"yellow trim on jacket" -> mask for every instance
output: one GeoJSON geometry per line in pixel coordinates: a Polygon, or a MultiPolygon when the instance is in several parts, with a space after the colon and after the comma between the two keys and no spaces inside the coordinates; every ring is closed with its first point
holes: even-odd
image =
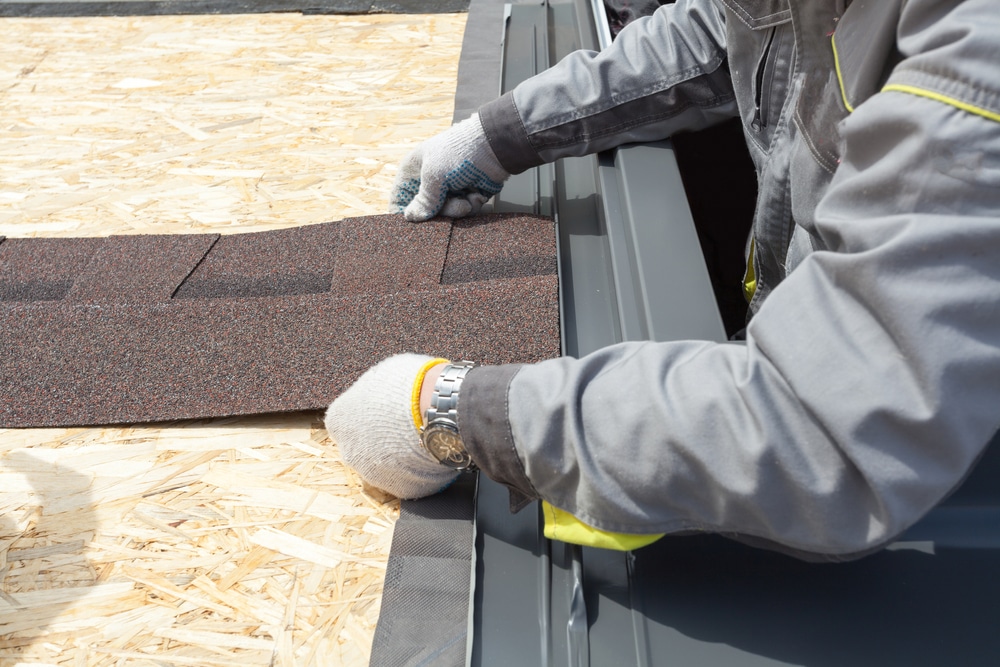
{"type": "Polygon", "coordinates": [[[850,103],[847,96],[843,78],[841,70],[839,58],[836,46],[836,36],[834,35],[831,39],[834,60],[835,70],[844,106],[849,113],[853,113],[854,108],[850,103]]]}
{"type": "Polygon", "coordinates": [[[882,92],[898,92],[910,94],[927,98],[944,103],[964,111],[998,122],[1000,122],[1000,113],[970,104],[958,99],[933,91],[909,85],[901,84],[889,84],[882,88],[882,92]]]}
{"type": "MultiPolygon", "coordinates": [[[[899,92],[927,98],[949,105],[962,110],[1000,123],[1000,113],[965,102],[961,100],[935,91],[906,84],[888,84],[882,88],[882,92],[899,92]]],[[[833,35],[831,40],[836,74],[844,107],[848,112],[853,113],[854,108],[848,99],[845,86],[836,45],[836,35],[833,35]]]]}

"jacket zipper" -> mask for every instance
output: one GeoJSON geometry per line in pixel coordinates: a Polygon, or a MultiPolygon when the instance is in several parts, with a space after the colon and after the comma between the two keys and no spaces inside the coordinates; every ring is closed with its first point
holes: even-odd
{"type": "Polygon", "coordinates": [[[771,27],[768,32],[763,48],[756,67],[754,81],[754,98],[755,110],[753,119],[751,124],[754,130],[759,132],[767,126],[767,118],[763,106],[765,95],[764,86],[765,72],[769,56],[773,43],[776,30],[776,27],[771,27]]]}

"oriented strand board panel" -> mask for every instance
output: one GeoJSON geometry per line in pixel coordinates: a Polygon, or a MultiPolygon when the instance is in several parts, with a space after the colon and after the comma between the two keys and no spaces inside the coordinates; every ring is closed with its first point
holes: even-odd
{"type": "Polygon", "coordinates": [[[543,218],[496,214],[453,223],[442,219],[414,225],[396,214],[242,235],[119,236],[86,241],[78,251],[74,239],[42,240],[55,258],[35,250],[36,238],[0,242],[0,379],[0,427],[14,427],[128,423],[322,409],[376,361],[398,352],[413,351],[492,364],[536,362],[559,355],[558,291],[554,224],[543,218]],[[5,268],[31,264],[53,268],[51,275],[33,269],[24,278],[5,268]],[[74,276],[60,268],[74,262],[82,269],[74,276]]]}
{"type": "Polygon", "coordinates": [[[300,2],[293,0],[50,0],[43,2],[18,2],[14,0],[5,0],[0,6],[0,17],[130,16],[145,15],[207,14],[254,14],[278,12],[303,12],[313,14],[358,14],[401,13],[422,14],[462,12],[468,10],[468,0],[307,0],[300,2]]]}
{"type": "MultiPolygon", "coordinates": [[[[101,237],[116,234],[227,234],[283,228],[383,213],[396,166],[412,147],[450,124],[465,15],[340,17],[284,15],[0,20],[0,233],[8,242],[25,237],[101,237]]],[[[366,665],[381,602],[383,579],[398,503],[380,503],[366,495],[321,426],[320,413],[314,411],[257,417],[186,421],[163,425],[0,430],[0,664],[115,665],[366,665]]],[[[58,264],[67,276],[82,270],[68,254],[58,264]]]]}
{"type": "Polygon", "coordinates": [[[169,428],[35,429],[0,432],[0,545],[3,579],[0,597],[0,664],[115,665],[365,665],[381,600],[382,580],[396,513],[395,505],[378,503],[358,492],[358,481],[339,461],[317,415],[183,423],[169,428]]]}
{"type": "Polygon", "coordinates": [[[0,31],[0,234],[12,237],[199,232],[236,233],[301,225],[385,212],[397,164],[416,145],[450,125],[465,15],[300,16],[271,14],[244,16],[103,17],[66,19],[2,19],[0,31]]]}

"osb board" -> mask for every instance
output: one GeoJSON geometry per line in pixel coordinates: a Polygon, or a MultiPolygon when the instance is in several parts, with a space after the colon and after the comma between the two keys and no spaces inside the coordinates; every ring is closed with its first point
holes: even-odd
{"type": "MultiPolygon", "coordinates": [[[[0,20],[0,235],[19,237],[262,230],[383,212],[396,165],[409,149],[449,124],[464,15],[339,17],[265,15],[240,16],[0,20]]],[[[368,661],[397,504],[381,504],[362,492],[358,478],[343,466],[316,413],[117,428],[0,430],[0,665],[359,665],[368,661]]]]}
{"type": "Polygon", "coordinates": [[[341,464],[321,425],[303,416],[153,428],[6,431],[3,435],[3,458],[0,462],[0,558],[4,571],[0,621],[0,654],[5,664],[35,661],[66,665],[155,664],[188,665],[249,664],[258,665],[365,664],[369,652],[395,510],[359,493],[357,482],[341,464]]]}
{"type": "Polygon", "coordinates": [[[282,15],[53,19],[1,19],[0,47],[0,236],[68,236],[191,231],[253,231],[383,212],[398,159],[419,141],[446,127],[451,116],[465,15],[331,17],[282,15]]]}

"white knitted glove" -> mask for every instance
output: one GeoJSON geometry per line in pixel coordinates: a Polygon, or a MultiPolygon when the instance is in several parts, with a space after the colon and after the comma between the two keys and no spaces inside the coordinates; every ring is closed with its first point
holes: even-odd
{"type": "Polygon", "coordinates": [[[423,448],[415,420],[423,418],[419,413],[420,384],[428,367],[445,360],[414,354],[400,354],[386,359],[371,368],[331,404],[325,416],[325,425],[331,437],[337,444],[345,462],[370,485],[403,499],[412,499],[434,494],[449,485],[459,473],[442,465],[423,448]]]}
{"type": "Polygon", "coordinates": [[[427,140],[401,162],[390,198],[392,212],[405,214],[406,219],[413,222],[425,221],[439,214],[453,219],[477,214],[485,202],[500,191],[510,174],[501,166],[489,143],[477,114],[473,114],[470,118],[427,140]]]}

